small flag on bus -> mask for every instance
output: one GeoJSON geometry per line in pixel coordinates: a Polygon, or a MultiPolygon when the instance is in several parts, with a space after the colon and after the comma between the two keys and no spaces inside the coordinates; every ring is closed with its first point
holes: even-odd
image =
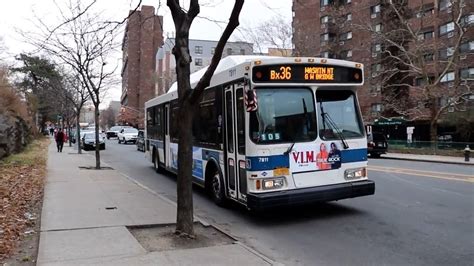
{"type": "Polygon", "coordinates": [[[244,96],[244,102],[246,106],[246,111],[249,112],[256,111],[258,107],[258,105],[257,96],[255,90],[252,90],[246,89],[246,92],[244,96]]]}

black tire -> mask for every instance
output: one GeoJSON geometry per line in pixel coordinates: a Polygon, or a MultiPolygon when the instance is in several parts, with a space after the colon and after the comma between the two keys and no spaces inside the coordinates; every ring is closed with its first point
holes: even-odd
{"type": "Polygon", "coordinates": [[[380,158],[381,156],[381,154],[379,153],[371,153],[371,158],[380,158]]]}
{"type": "Polygon", "coordinates": [[[119,137],[118,140],[118,144],[122,143],[121,142],[119,137]]]}
{"type": "Polygon", "coordinates": [[[210,178],[209,183],[211,196],[216,205],[223,207],[227,206],[228,201],[225,194],[225,184],[224,184],[222,175],[218,169],[216,168],[218,167],[213,167],[209,173],[208,179],[209,178],[210,178]]]}

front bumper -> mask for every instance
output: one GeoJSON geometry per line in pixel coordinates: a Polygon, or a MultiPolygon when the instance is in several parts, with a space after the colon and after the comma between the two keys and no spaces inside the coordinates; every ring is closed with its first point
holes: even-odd
{"type": "Polygon", "coordinates": [[[318,202],[324,202],[370,195],[375,194],[375,185],[374,181],[368,180],[360,181],[316,187],[306,188],[291,190],[271,192],[258,194],[254,193],[249,193],[247,196],[247,205],[250,209],[259,211],[261,210],[290,205],[300,205],[318,202]]]}

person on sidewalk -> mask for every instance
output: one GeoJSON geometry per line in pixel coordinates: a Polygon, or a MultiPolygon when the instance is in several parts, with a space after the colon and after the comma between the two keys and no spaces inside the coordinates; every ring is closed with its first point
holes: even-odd
{"type": "Polygon", "coordinates": [[[62,129],[59,129],[57,133],[56,134],[55,138],[57,146],[58,152],[62,152],[63,146],[65,139],[65,135],[62,129]]]}

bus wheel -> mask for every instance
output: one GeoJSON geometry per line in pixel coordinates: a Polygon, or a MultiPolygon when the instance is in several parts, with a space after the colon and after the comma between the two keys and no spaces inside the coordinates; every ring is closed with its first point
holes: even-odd
{"type": "Polygon", "coordinates": [[[227,202],[225,194],[225,187],[223,181],[222,175],[220,174],[219,170],[215,169],[212,173],[211,178],[211,184],[210,182],[211,188],[211,194],[214,201],[218,206],[225,206],[227,202]]]}

